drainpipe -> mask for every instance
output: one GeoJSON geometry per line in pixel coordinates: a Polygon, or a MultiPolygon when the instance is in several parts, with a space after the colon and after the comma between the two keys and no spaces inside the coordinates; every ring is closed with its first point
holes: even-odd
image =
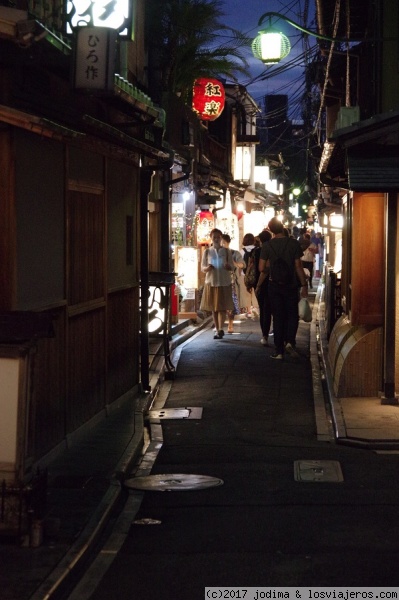
{"type": "Polygon", "coordinates": [[[386,405],[399,405],[398,397],[395,393],[395,336],[396,288],[396,273],[392,265],[396,263],[396,242],[398,221],[397,200],[397,196],[396,192],[389,192],[386,196],[385,220],[386,241],[385,260],[385,305],[384,342],[384,362],[383,385],[383,395],[381,399],[381,404],[386,405]]]}
{"type": "Polygon", "coordinates": [[[148,316],[149,278],[149,271],[148,267],[149,257],[148,243],[149,239],[148,232],[148,198],[151,188],[151,180],[154,172],[141,167],[140,172],[140,269],[140,288],[141,302],[140,318],[141,340],[140,348],[141,364],[141,383],[142,391],[150,391],[149,376],[149,329],[148,325],[149,321],[148,316]]]}

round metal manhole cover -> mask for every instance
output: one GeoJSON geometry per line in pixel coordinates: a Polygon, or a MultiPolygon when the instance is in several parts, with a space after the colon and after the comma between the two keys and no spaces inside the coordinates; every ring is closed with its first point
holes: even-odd
{"type": "Polygon", "coordinates": [[[200,475],[186,474],[159,474],[155,475],[141,476],[127,480],[123,483],[127,488],[152,491],[186,491],[202,489],[223,485],[223,480],[213,477],[200,475]]]}

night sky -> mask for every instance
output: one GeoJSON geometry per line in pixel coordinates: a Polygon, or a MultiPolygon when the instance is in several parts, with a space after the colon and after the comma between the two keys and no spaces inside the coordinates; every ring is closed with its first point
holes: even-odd
{"type": "MultiPolygon", "coordinates": [[[[239,82],[247,86],[248,90],[258,104],[262,103],[264,95],[273,93],[286,94],[291,98],[290,104],[291,118],[296,119],[296,101],[300,96],[304,83],[303,72],[304,68],[303,64],[289,68],[289,63],[303,53],[302,36],[298,30],[281,20],[277,22],[273,21],[273,25],[277,26],[290,40],[292,48],[291,54],[278,65],[279,72],[270,78],[270,74],[276,71],[276,66],[266,68],[259,60],[253,57],[250,46],[246,52],[247,59],[250,65],[251,79],[246,79],[240,75],[239,82]],[[253,80],[260,76],[266,76],[267,80],[253,80]]],[[[261,16],[267,12],[277,12],[286,16],[295,22],[303,24],[302,16],[307,5],[310,12],[307,21],[307,28],[315,30],[314,15],[314,0],[228,0],[224,0],[223,7],[225,14],[224,23],[243,32],[252,39],[256,37],[259,30],[265,27],[267,23],[259,27],[258,22],[261,16]]],[[[316,44],[315,38],[308,38],[312,46],[316,44]]]]}

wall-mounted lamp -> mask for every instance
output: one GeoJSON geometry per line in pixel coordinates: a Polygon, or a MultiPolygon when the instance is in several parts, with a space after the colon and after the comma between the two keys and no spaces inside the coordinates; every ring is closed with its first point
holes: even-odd
{"type": "Polygon", "coordinates": [[[275,64],[279,62],[288,55],[291,49],[290,43],[287,37],[272,26],[271,21],[272,17],[284,20],[292,26],[306,34],[322,40],[333,42],[348,42],[353,40],[334,38],[319,34],[313,31],[307,29],[294,22],[282,14],[274,12],[268,12],[261,16],[258,22],[258,26],[262,25],[267,18],[270,22],[266,29],[259,31],[258,35],[254,40],[252,44],[252,51],[255,57],[259,59],[264,63],[268,65],[275,64]]]}
{"type": "Polygon", "coordinates": [[[334,229],[339,229],[340,231],[343,227],[344,222],[342,214],[331,213],[329,217],[330,223],[330,227],[334,229]]]}

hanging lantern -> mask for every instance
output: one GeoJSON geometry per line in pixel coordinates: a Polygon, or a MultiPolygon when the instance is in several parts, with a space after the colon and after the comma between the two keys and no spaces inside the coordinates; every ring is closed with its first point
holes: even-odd
{"type": "Polygon", "coordinates": [[[268,29],[260,31],[257,37],[252,41],[252,51],[255,57],[261,60],[264,64],[268,65],[277,64],[288,55],[291,49],[291,45],[289,39],[281,32],[274,30],[270,25],[268,29]]]}
{"type": "Polygon", "coordinates": [[[197,244],[208,244],[210,240],[209,235],[211,231],[214,227],[214,216],[212,212],[203,210],[205,211],[200,211],[198,218],[197,225],[197,244]]]}
{"type": "Polygon", "coordinates": [[[215,79],[207,78],[199,78],[194,81],[192,107],[202,121],[203,120],[212,121],[218,118],[224,109],[225,99],[225,92],[222,83],[215,79]]]}

